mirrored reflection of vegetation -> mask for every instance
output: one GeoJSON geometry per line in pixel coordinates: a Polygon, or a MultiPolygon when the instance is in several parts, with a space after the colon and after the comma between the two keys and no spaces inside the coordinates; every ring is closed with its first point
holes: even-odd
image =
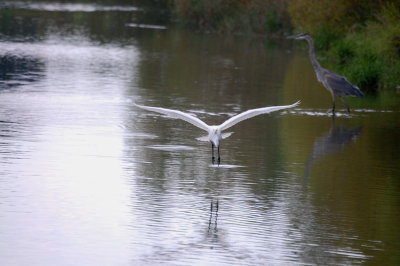
{"type": "Polygon", "coordinates": [[[165,25],[168,21],[168,16],[161,8],[137,7],[125,1],[109,1],[99,3],[95,1],[70,1],[63,3],[56,3],[37,1],[30,2],[18,1],[12,2],[8,1],[0,5],[0,31],[2,34],[2,39],[7,39],[23,41],[40,41],[47,38],[50,34],[61,38],[75,34],[83,34],[93,41],[102,43],[119,41],[122,44],[129,42],[132,36],[137,30],[126,26],[127,23],[156,24],[165,25]],[[120,5],[115,7],[116,3],[120,5]]]}
{"type": "Polygon", "coordinates": [[[138,33],[137,47],[142,51],[139,70],[142,74],[139,78],[139,85],[144,88],[148,88],[153,91],[158,91],[161,97],[166,97],[166,102],[169,96],[178,93],[182,96],[190,97],[188,102],[195,104],[208,103],[208,108],[213,108],[213,103],[218,103],[219,99],[236,104],[240,103],[246,104],[243,108],[251,106],[247,101],[251,101],[251,97],[256,94],[261,98],[266,100],[267,105],[275,102],[287,62],[288,54],[282,49],[278,49],[276,41],[269,41],[261,39],[244,39],[239,37],[229,36],[225,38],[215,35],[191,34],[181,30],[170,29],[166,31],[151,31],[138,33]],[[274,81],[269,81],[270,77],[274,81]],[[244,92],[244,88],[249,88],[244,92]]]}
{"type": "Polygon", "coordinates": [[[34,58],[30,56],[24,56],[8,54],[0,56],[0,88],[7,88],[25,84],[28,83],[37,81],[44,77],[45,63],[38,59],[34,58]]]}

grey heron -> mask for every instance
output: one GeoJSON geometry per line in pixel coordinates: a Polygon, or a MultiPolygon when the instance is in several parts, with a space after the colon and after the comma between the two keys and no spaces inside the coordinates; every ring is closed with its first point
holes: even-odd
{"type": "Polygon", "coordinates": [[[138,107],[146,110],[155,112],[163,114],[169,117],[174,118],[181,119],[195,126],[208,132],[208,135],[205,137],[198,138],[198,140],[207,141],[211,142],[212,148],[212,163],[214,164],[215,160],[214,153],[214,145],[218,150],[218,166],[220,163],[220,141],[230,136],[233,133],[222,133],[222,131],[227,129],[240,122],[258,115],[264,114],[280,110],[294,107],[300,104],[300,101],[298,101],[292,105],[278,106],[264,107],[255,109],[251,109],[230,118],[223,123],[219,125],[215,125],[211,126],[208,125],[198,118],[189,114],[185,113],[181,111],[157,107],[144,106],[135,104],[138,107]]]}
{"type": "Polygon", "coordinates": [[[309,56],[313,67],[316,73],[317,80],[322,83],[327,90],[331,93],[333,102],[332,109],[332,113],[335,114],[335,96],[338,96],[342,101],[346,107],[348,112],[350,113],[350,109],[343,97],[346,96],[353,96],[361,98],[364,98],[364,95],[358,87],[350,83],[345,77],[338,74],[334,72],[324,68],[320,65],[315,56],[314,45],[313,39],[306,33],[302,33],[296,35],[288,36],[289,39],[304,40],[308,41],[309,49],[309,56]]]}

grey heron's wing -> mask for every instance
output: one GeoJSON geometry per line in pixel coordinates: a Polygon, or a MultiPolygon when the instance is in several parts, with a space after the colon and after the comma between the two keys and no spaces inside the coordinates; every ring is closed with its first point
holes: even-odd
{"type": "Polygon", "coordinates": [[[329,88],[333,90],[334,94],[341,96],[347,96],[345,95],[355,96],[361,98],[365,97],[364,96],[364,95],[358,87],[352,84],[343,76],[341,76],[331,71],[326,71],[326,73],[324,73],[324,79],[327,84],[329,88]]]}
{"type": "Polygon", "coordinates": [[[183,120],[191,124],[208,132],[209,130],[209,126],[205,123],[199,119],[193,116],[183,112],[176,110],[169,109],[157,107],[144,106],[135,104],[138,107],[146,110],[164,114],[172,118],[175,118],[183,120]]]}
{"type": "Polygon", "coordinates": [[[300,101],[298,101],[292,105],[278,106],[265,107],[261,108],[248,110],[235,116],[234,116],[227,120],[219,126],[221,130],[225,130],[242,121],[253,117],[259,115],[268,113],[284,109],[286,109],[294,107],[300,104],[300,101]]]}

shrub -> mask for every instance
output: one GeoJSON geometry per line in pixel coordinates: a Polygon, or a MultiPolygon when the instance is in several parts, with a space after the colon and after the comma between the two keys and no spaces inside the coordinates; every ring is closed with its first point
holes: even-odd
{"type": "Polygon", "coordinates": [[[353,44],[349,42],[344,39],[339,39],[333,47],[332,50],[333,57],[336,58],[339,64],[339,67],[343,68],[345,65],[351,63],[355,55],[355,48],[353,44]]]}
{"type": "Polygon", "coordinates": [[[314,42],[316,49],[323,50],[327,50],[331,47],[332,43],[338,39],[338,35],[333,31],[329,28],[321,28],[314,36],[314,42]]]}
{"type": "Polygon", "coordinates": [[[290,21],[285,0],[276,1],[272,0],[171,0],[172,4],[172,11],[176,19],[182,23],[191,27],[205,31],[214,31],[231,33],[235,32],[250,33],[274,33],[290,29],[290,21]]]}
{"type": "Polygon", "coordinates": [[[314,37],[315,45],[319,53],[324,53],[333,60],[329,60],[333,69],[347,77],[364,91],[371,93],[376,93],[378,88],[399,86],[400,78],[400,1],[388,0],[377,1],[355,0],[346,1],[342,0],[335,1],[323,0],[289,0],[289,12],[292,16],[292,20],[298,31],[308,31],[314,37]]]}
{"type": "Polygon", "coordinates": [[[375,58],[373,59],[366,59],[356,60],[355,63],[351,65],[351,68],[348,68],[350,73],[349,74],[349,78],[359,86],[365,92],[372,94],[376,94],[379,88],[381,76],[383,72],[381,61],[375,58]]]}

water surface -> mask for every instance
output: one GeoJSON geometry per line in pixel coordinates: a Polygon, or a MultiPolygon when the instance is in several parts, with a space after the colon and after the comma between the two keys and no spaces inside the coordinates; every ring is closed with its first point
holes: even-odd
{"type": "Polygon", "coordinates": [[[214,264],[218,265],[291,264],[362,264],[397,265],[400,260],[400,186],[399,93],[391,91],[363,99],[348,99],[353,113],[347,114],[343,105],[337,103],[338,113],[334,119],[330,114],[331,96],[317,81],[305,49],[297,44],[283,39],[246,38],[238,36],[224,37],[187,31],[168,25],[158,16],[154,19],[143,14],[142,7],[84,2],[58,3],[9,1],[0,5],[0,259],[1,265],[55,265],[214,264]],[[195,140],[205,134],[190,124],[136,108],[134,103],[178,109],[195,115],[210,124],[219,124],[231,116],[252,108],[293,103],[299,99],[303,102],[299,107],[250,119],[230,128],[235,133],[221,143],[221,166],[211,165],[211,144],[195,140]]]}

